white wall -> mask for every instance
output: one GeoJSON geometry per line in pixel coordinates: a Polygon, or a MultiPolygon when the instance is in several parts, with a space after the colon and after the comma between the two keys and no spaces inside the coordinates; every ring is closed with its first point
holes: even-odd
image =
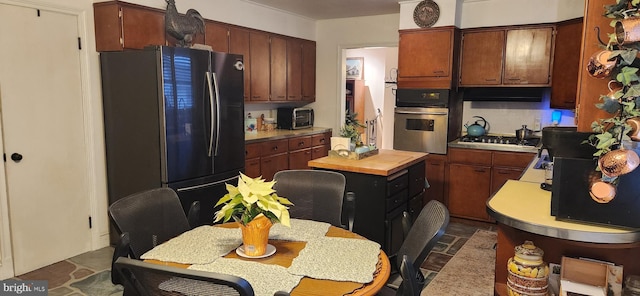
{"type": "Polygon", "coordinates": [[[345,91],[343,86],[346,72],[345,60],[346,56],[346,50],[351,48],[374,47],[380,46],[387,47],[398,47],[398,32],[399,14],[337,19],[318,21],[316,34],[317,40],[316,102],[310,105],[316,110],[316,126],[333,128],[334,132],[338,130],[344,119],[344,111],[337,106],[344,106],[345,91]]]}

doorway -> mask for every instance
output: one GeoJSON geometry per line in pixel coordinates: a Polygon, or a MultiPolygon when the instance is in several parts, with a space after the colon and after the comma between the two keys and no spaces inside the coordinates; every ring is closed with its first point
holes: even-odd
{"type": "MultiPolygon", "coordinates": [[[[2,230],[2,259],[10,258],[13,262],[13,274],[19,275],[91,250],[92,237],[90,215],[90,205],[88,145],[85,140],[85,125],[82,86],[81,51],[78,46],[79,28],[78,16],[73,14],[30,7],[0,3],[0,36],[15,36],[6,39],[0,50],[0,119],[2,148],[6,159],[0,175],[6,175],[0,187],[6,187],[6,204],[2,204],[2,215],[8,214],[8,219],[3,217],[0,221],[4,231],[8,220],[10,227],[11,249],[7,248],[7,234],[2,230]]],[[[12,262],[2,262],[3,278],[6,274],[5,268],[12,262]]]]}
{"type": "Polygon", "coordinates": [[[351,105],[358,115],[358,121],[366,126],[363,139],[369,144],[374,143],[378,149],[393,149],[393,115],[395,103],[395,97],[394,92],[396,87],[398,56],[398,45],[384,45],[378,46],[351,48],[343,48],[342,53],[343,66],[347,64],[347,59],[353,59],[362,60],[362,74],[359,80],[348,76],[345,70],[341,79],[343,85],[341,106],[345,106],[342,113],[341,122],[345,121],[346,116],[345,112],[351,105]]]}

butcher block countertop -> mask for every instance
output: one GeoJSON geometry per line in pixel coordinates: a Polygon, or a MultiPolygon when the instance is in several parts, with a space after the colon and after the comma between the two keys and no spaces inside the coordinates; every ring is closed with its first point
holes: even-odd
{"type": "Polygon", "coordinates": [[[388,176],[407,168],[415,164],[426,160],[428,153],[415,152],[396,150],[379,150],[378,154],[363,159],[357,160],[328,156],[312,160],[307,163],[309,167],[360,173],[383,176],[388,176]]]}

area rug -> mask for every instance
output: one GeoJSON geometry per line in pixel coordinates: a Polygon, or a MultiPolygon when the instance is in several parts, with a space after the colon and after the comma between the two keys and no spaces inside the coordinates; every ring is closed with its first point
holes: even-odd
{"type": "Polygon", "coordinates": [[[473,235],[464,245],[423,290],[420,296],[445,295],[494,296],[495,247],[497,236],[496,232],[481,230],[477,230],[473,235]]]}

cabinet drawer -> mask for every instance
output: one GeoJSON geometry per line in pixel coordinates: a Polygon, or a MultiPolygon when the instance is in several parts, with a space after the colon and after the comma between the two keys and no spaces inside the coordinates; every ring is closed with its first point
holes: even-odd
{"type": "Polygon", "coordinates": [[[425,162],[421,162],[414,165],[409,169],[409,195],[413,196],[421,192],[425,189],[425,162]]]}
{"type": "Polygon", "coordinates": [[[503,152],[493,151],[493,166],[508,167],[522,168],[526,168],[531,162],[536,154],[530,153],[507,152],[503,152]]]}
{"type": "Polygon", "coordinates": [[[386,199],[386,211],[388,212],[402,205],[406,206],[406,202],[408,199],[408,191],[405,189],[391,196],[386,199]]]}
{"type": "Polygon", "coordinates": [[[262,156],[271,155],[279,153],[287,152],[288,150],[288,142],[287,138],[282,140],[278,140],[262,142],[261,145],[261,152],[262,156]]]}
{"type": "Polygon", "coordinates": [[[390,176],[387,180],[388,180],[387,187],[387,196],[391,196],[403,189],[407,188],[409,179],[409,175],[405,170],[403,173],[390,176]]]}
{"type": "Polygon", "coordinates": [[[258,157],[260,156],[261,144],[262,143],[253,143],[251,144],[246,144],[245,147],[245,159],[249,159],[258,157]]]}
{"type": "Polygon", "coordinates": [[[463,149],[450,148],[448,152],[449,152],[449,163],[465,163],[472,164],[491,165],[492,157],[492,152],[487,150],[463,149]]]}
{"type": "Polygon", "coordinates": [[[305,137],[300,137],[292,138],[288,140],[288,148],[290,151],[295,150],[307,148],[311,147],[312,138],[311,136],[307,136],[305,137]]]}
{"type": "Polygon", "coordinates": [[[312,146],[327,145],[329,145],[330,137],[330,133],[322,133],[324,134],[320,134],[314,135],[312,137],[312,146]]]}

